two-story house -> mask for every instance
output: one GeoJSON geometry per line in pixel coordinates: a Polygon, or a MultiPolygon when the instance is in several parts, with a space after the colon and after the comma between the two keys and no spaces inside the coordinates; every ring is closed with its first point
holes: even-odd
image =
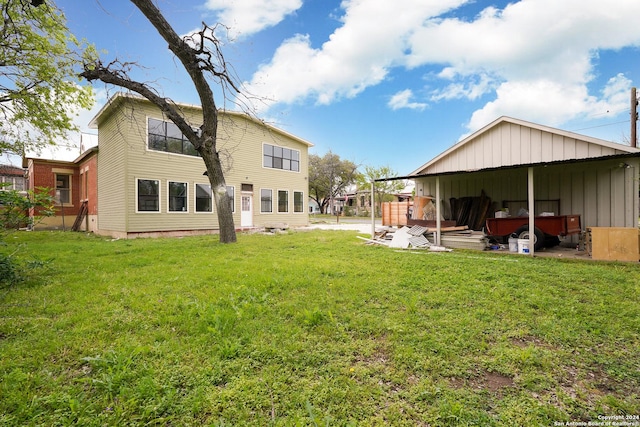
{"type": "MultiPolygon", "coordinates": [[[[87,216],[81,220],[81,228],[100,234],[123,238],[147,236],[217,233],[218,224],[210,186],[203,161],[190,143],[173,123],[169,120],[150,102],[136,96],[118,93],[109,100],[89,124],[98,129],[98,146],[68,164],[29,159],[29,188],[41,186],[44,180],[59,194],[59,208],[66,208],[66,215],[82,214],[83,204],[87,209],[87,216]]],[[[273,223],[282,223],[293,227],[308,225],[308,150],[311,143],[240,112],[221,111],[219,115],[217,148],[223,161],[228,194],[233,198],[234,221],[238,229],[268,226],[273,223]]],[[[180,104],[182,112],[195,129],[202,121],[200,106],[180,104]]],[[[61,224],[59,209],[58,215],[43,224],[57,229],[61,224]]]]}

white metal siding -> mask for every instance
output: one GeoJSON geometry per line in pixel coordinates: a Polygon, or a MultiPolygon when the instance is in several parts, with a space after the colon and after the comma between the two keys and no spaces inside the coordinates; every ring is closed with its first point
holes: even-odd
{"type": "Polygon", "coordinates": [[[587,137],[581,140],[571,135],[557,133],[508,121],[503,121],[468,139],[461,142],[414,173],[419,174],[436,174],[469,171],[502,167],[577,160],[628,153],[630,148],[620,145],[618,149],[615,144],[602,141],[598,143],[587,137]]]}
{"type": "MultiPolygon", "coordinates": [[[[583,227],[636,227],[638,219],[638,184],[640,165],[640,159],[634,158],[621,162],[617,160],[599,161],[534,168],[534,190],[536,200],[560,199],[560,211],[556,214],[580,214],[583,227]],[[620,167],[621,163],[626,163],[631,167],[620,167]]],[[[450,198],[471,197],[480,196],[482,189],[500,208],[503,200],[527,200],[527,168],[512,169],[440,176],[440,189],[441,199],[448,205],[450,198]]],[[[416,178],[416,195],[436,195],[435,177],[416,178]]],[[[537,209],[545,210],[545,206],[540,203],[537,209]]],[[[443,212],[449,212],[446,205],[443,212]]]]}

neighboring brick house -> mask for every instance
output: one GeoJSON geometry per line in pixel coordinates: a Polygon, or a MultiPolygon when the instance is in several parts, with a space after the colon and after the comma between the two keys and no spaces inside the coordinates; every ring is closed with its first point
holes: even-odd
{"type": "Polygon", "coordinates": [[[37,228],[56,229],[71,229],[80,211],[84,209],[82,220],[77,224],[80,230],[97,232],[97,146],[86,151],[73,162],[27,158],[27,178],[29,191],[39,188],[48,188],[55,201],[55,215],[51,217],[45,217],[38,224],[37,228]]]}
{"type": "MultiPolygon", "coordinates": [[[[218,223],[209,182],[203,174],[205,166],[195,150],[177,128],[149,101],[135,96],[118,93],[109,100],[89,125],[98,128],[98,146],[88,151],[73,162],[65,162],[29,159],[30,188],[42,186],[53,188],[59,200],[56,217],[47,219],[43,226],[56,228],[71,227],[84,201],[89,213],[80,229],[120,238],[166,235],[206,234],[218,232],[218,223]]],[[[262,227],[277,223],[292,226],[308,225],[308,150],[313,144],[242,113],[221,111],[219,115],[217,147],[223,162],[228,193],[233,201],[234,222],[237,228],[262,227]]],[[[201,107],[180,103],[181,111],[194,127],[200,127],[201,107]]]]}
{"type": "Polygon", "coordinates": [[[25,191],[25,169],[9,165],[0,165],[0,191],[5,190],[10,190],[25,191]]]}

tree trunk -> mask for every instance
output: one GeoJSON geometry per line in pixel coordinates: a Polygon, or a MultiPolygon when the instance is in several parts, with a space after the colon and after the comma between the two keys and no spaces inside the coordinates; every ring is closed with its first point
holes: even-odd
{"type": "Polygon", "coordinates": [[[160,96],[147,85],[130,79],[123,70],[110,70],[108,66],[104,67],[99,60],[94,64],[85,64],[85,70],[80,75],[90,81],[98,79],[136,92],[148,99],[172,120],[203,158],[209,179],[217,212],[221,243],[232,243],[237,241],[233,217],[231,199],[227,193],[223,169],[216,147],[217,137],[218,113],[213,92],[204,74],[205,71],[211,73],[220,80],[223,86],[229,86],[239,93],[231,77],[227,74],[226,65],[214,35],[208,37],[204,34],[212,28],[206,27],[199,33],[202,38],[200,49],[195,49],[176,33],[152,0],[131,0],[145,16],[167,43],[169,48],[180,61],[191,78],[200,99],[203,117],[203,122],[198,132],[194,130],[173,102],[160,96]],[[204,48],[205,38],[217,46],[213,53],[204,48]],[[212,59],[218,59],[222,68],[218,69],[212,59]]]}
{"type": "Polygon", "coordinates": [[[221,163],[218,154],[211,150],[204,149],[199,150],[206,166],[208,176],[211,186],[219,225],[220,243],[233,243],[237,241],[233,217],[232,201],[227,192],[226,184],[221,163]]]}

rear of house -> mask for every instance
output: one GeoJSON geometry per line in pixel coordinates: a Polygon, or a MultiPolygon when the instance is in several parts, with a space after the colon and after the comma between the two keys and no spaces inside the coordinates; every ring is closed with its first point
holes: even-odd
{"type": "MultiPolygon", "coordinates": [[[[87,219],[87,229],[96,233],[121,238],[168,235],[208,234],[218,232],[218,223],[209,182],[202,159],[174,124],[169,120],[150,102],[134,96],[115,94],[90,123],[98,129],[98,147],[93,164],[75,165],[76,171],[70,165],[67,171],[71,184],[69,190],[72,207],[84,200],[72,190],[76,188],[81,192],[85,188],[87,199],[91,199],[91,190],[95,191],[96,215],[87,219]],[[94,181],[90,173],[81,178],[82,171],[97,171],[94,181]]],[[[241,113],[221,112],[219,119],[217,148],[223,163],[228,193],[233,201],[234,222],[237,228],[263,227],[275,223],[293,227],[308,225],[308,149],[312,144],[241,113]]],[[[182,111],[195,129],[202,123],[200,107],[180,104],[182,111]]],[[[62,171],[50,169],[49,174],[55,181],[62,171]]]]}

